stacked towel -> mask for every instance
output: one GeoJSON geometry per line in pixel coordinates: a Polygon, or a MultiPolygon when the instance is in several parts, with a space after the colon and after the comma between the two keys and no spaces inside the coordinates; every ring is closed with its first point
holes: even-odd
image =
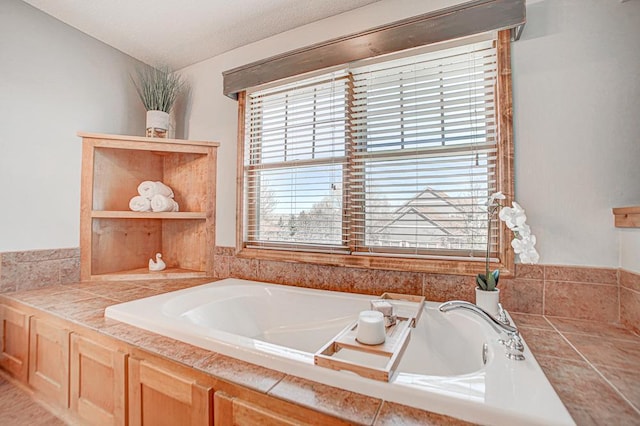
{"type": "Polygon", "coordinates": [[[137,212],[146,212],[151,211],[151,201],[143,196],[135,196],[129,201],[129,206],[130,210],[137,212]]]}
{"type": "Polygon", "coordinates": [[[138,187],[138,191],[139,195],[134,197],[130,200],[129,207],[132,211],[141,212],[176,212],[180,210],[177,202],[173,200],[174,194],[170,187],[159,181],[143,181],[138,187]]]}
{"type": "Polygon", "coordinates": [[[173,198],[174,194],[171,188],[159,181],[154,182],[152,181],[143,181],[138,187],[138,191],[140,195],[150,200],[152,199],[154,195],[162,195],[166,197],[173,198]]]}
{"type": "Polygon", "coordinates": [[[153,212],[175,212],[179,211],[179,207],[177,202],[171,198],[159,194],[155,194],[152,198],[150,202],[151,208],[153,212]]]}

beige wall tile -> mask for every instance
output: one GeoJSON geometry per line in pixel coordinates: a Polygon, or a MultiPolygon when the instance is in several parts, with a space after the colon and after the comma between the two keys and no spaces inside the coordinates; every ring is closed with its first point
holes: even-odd
{"type": "Polygon", "coordinates": [[[501,279],[499,282],[499,288],[501,289],[500,300],[504,308],[511,312],[517,312],[533,314],[543,314],[543,293],[544,285],[542,280],[519,279],[501,279]]]}
{"type": "Polygon", "coordinates": [[[545,280],[552,281],[568,281],[588,283],[611,284],[617,284],[617,270],[608,268],[575,267],[567,266],[547,265],[544,267],[545,275],[545,280]]]}
{"type": "Polygon", "coordinates": [[[535,279],[544,280],[544,265],[536,265],[520,264],[516,264],[516,270],[515,277],[518,278],[531,279],[535,279]]]}
{"type": "Polygon", "coordinates": [[[556,281],[545,281],[544,315],[576,318],[610,322],[618,322],[619,316],[618,286],[613,285],[603,285],[556,281]]]}
{"type": "Polygon", "coordinates": [[[620,290],[620,318],[622,323],[636,333],[640,333],[640,293],[623,287],[620,290]]]}
{"type": "Polygon", "coordinates": [[[640,292],[640,274],[635,273],[631,272],[621,269],[620,272],[620,286],[640,292]]]}
{"type": "Polygon", "coordinates": [[[428,301],[435,301],[442,302],[450,300],[463,300],[471,302],[475,302],[475,277],[449,275],[430,274],[425,275],[424,290],[424,295],[428,301]]]}

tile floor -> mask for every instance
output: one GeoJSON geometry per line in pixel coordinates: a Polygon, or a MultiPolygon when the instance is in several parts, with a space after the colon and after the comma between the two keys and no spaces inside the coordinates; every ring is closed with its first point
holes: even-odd
{"type": "Polygon", "coordinates": [[[66,424],[32,399],[26,392],[0,377],[0,425],[7,426],[62,426],[66,424]]]}

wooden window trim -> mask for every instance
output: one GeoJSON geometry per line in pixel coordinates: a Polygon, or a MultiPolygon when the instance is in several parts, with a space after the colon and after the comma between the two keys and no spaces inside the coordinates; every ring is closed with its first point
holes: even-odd
{"type": "Polygon", "coordinates": [[[232,69],[223,72],[223,93],[233,99],[242,91],[248,88],[290,77],[376,56],[490,31],[505,30],[514,41],[519,38],[526,20],[526,11],[525,0],[474,0],[394,22],[364,31],[330,40],[284,53],[232,69]]]}
{"type": "MultiPolygon", "coordinates": [[[[484,258],[467,259],[463,258],[444,259],[440,257],[395,257],[391,255],[370,255],[359,252],[350,254],[308,252],[249,248],[245,246],[244,235],[244,156],[246,92],[239,92],[238,101],[237,179],[236,255],[241,258],[302,263],[309,263],[333,266],[393,270],[415,272],[442,273],[458,275],[474,275],[485,271],[484,258]]],[[[511,33],[507,30],[498,32],[497,43],[497,56],[496,103],[499,153],[496,168],[498,175],[499,190],[505,194],[504,205],[511,205],[514,193],[513,146],[513,118],[511,64],[511,33]]],[[[500,220],[498,260],[491,261],[490,269],[500,269],[502,276],[512,276],[514,272],[515,256],[510,244],[512,237],[511,232],[500,220]]]]}

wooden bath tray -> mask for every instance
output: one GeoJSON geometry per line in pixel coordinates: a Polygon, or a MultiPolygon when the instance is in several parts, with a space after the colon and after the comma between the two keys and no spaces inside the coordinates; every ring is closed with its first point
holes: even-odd
{"type": "Polygon", "coordinates": [[[365,345],[356,340],[358,324],[357,320],[350,324],[314,354],[314,361],[316,365],[337,370],[346,370],[354,372],[361,376],[381,381],[389,381],[393,374],[410,340],[411,328],[415,326],[421,314],[425,298],[418,296],[410,296],[391,293],[384,293],[379,299],[386,299],[394,306],[394,313],[397,317],[396,324],[387,328],[385,342],[378,345],[365,345]]]}
{"type": "Polygon", "coordinates": [[[405,319],[410,321],[412,326],[414,328],[420,317],[424,307],[425,297],[421,296],[409,295],[393,293],[383,293],[379,298],[390,302],[393,306],[394,312],[398,319],[405,319]]]}

